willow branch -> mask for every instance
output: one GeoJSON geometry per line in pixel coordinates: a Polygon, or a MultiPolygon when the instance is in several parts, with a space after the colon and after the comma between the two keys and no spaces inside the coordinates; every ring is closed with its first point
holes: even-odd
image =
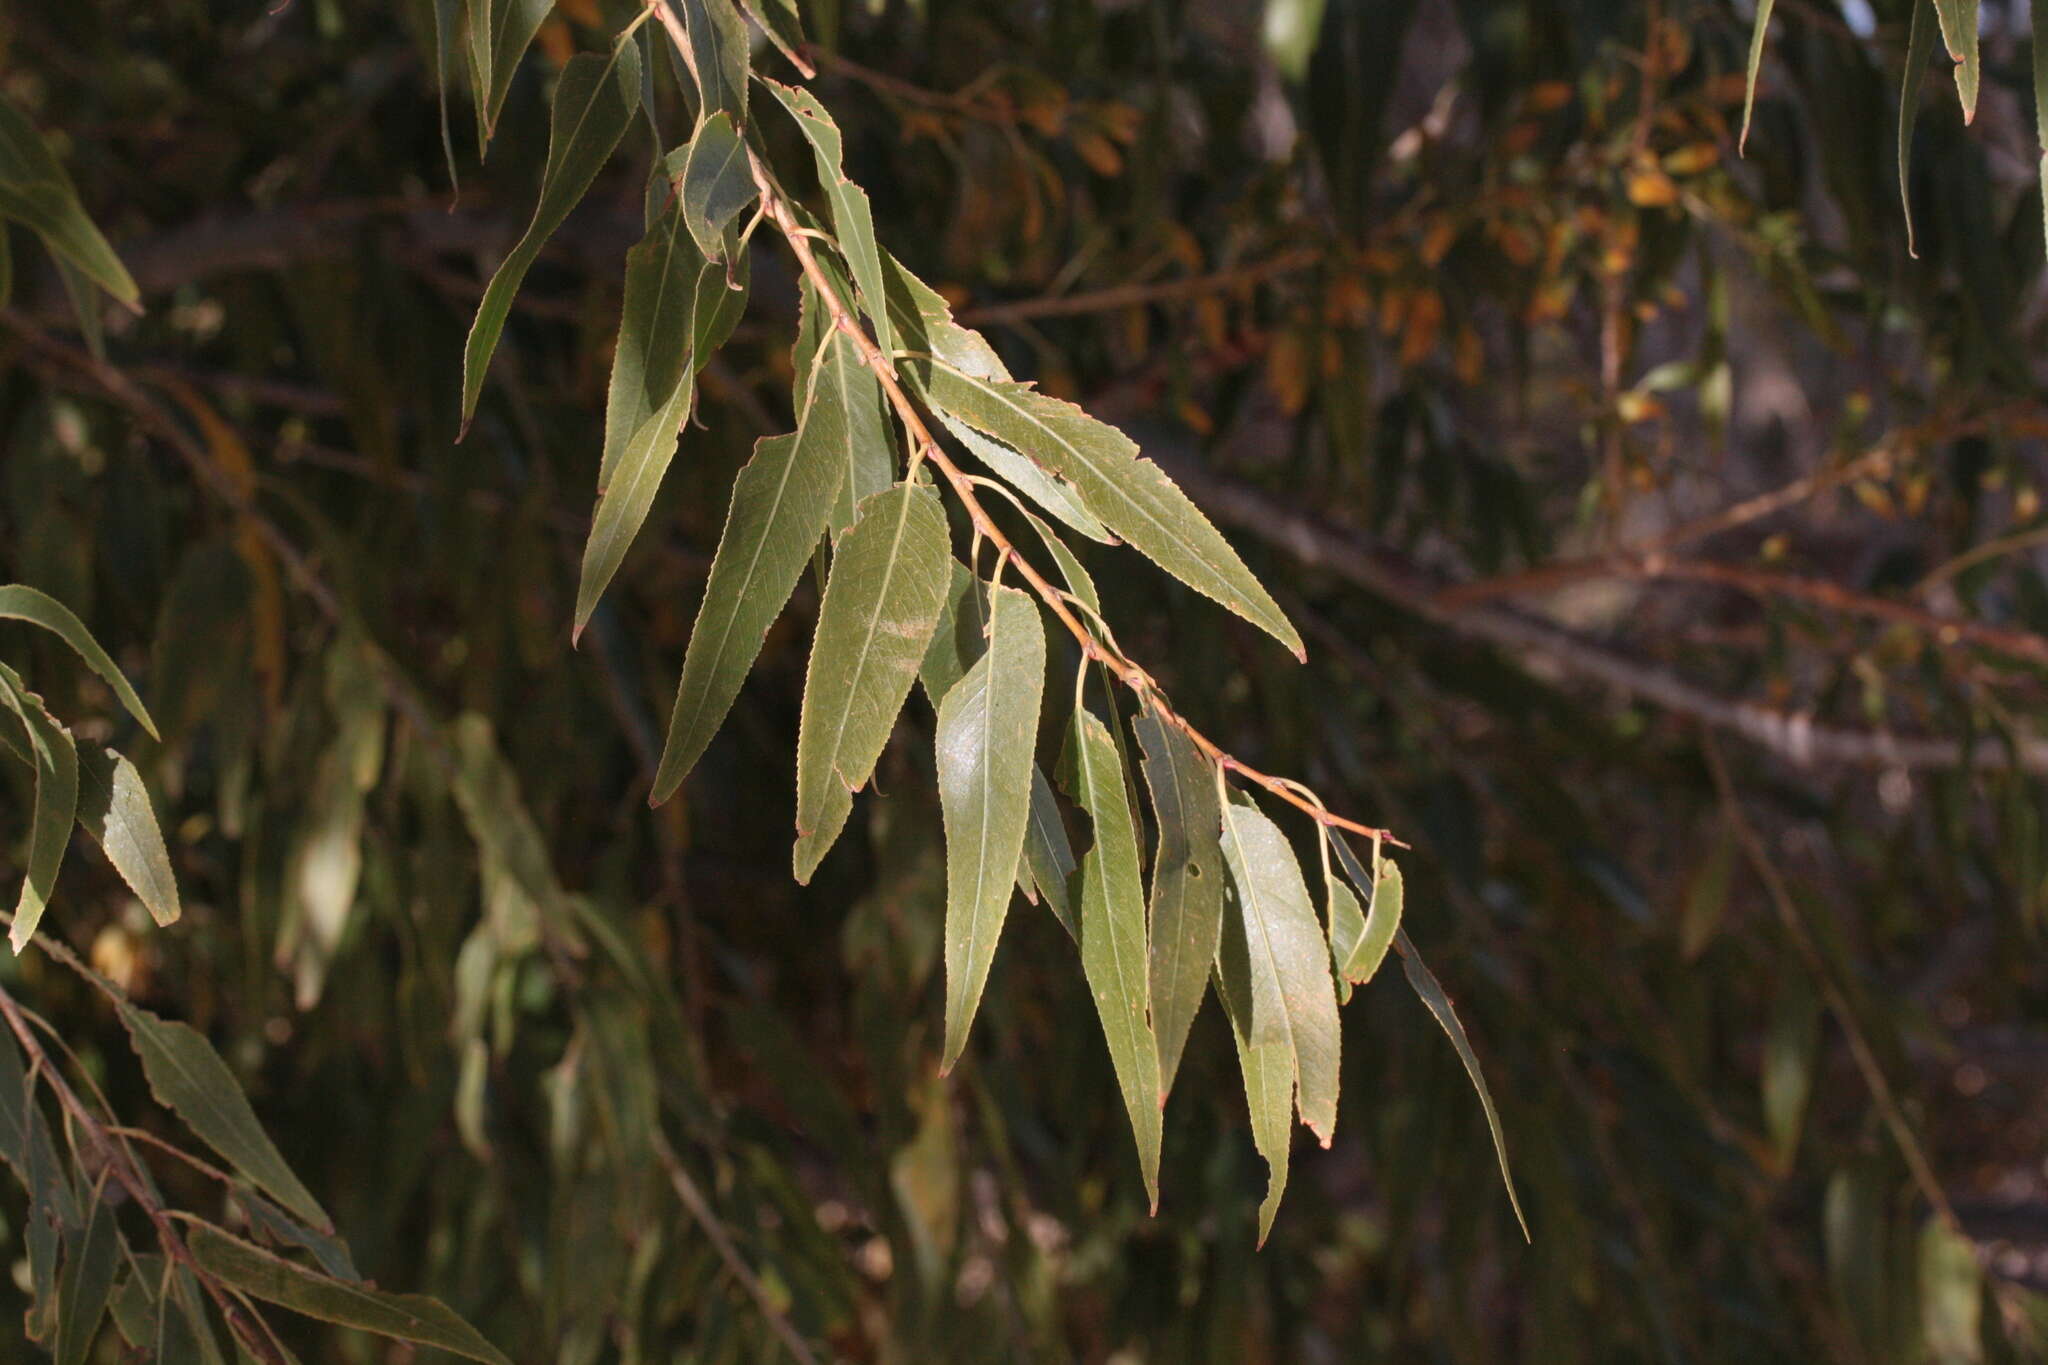
{"type": "MultiPolygon", "coordinates": [[[[1105,643],[1075,614],[1066,598],[1016,548],[980,502],[975,483],[940,446],[896,376],[894,365],[854,318],[814,258],[809,239],[764,164],[750,151],[752,172],[763,199],[767,220],[776,227],[829,313],[832,324],[852,341],[866,366],[874,373],[912,444],[914,458],[929,462],[947,482],[977,531],[1016,568],[1018,574],[1073,637],[1086,658],[1097,662],[1144,701],[1161,721],[1182,732],[1209,761],[1289,803],[1320,824],[1406,847],[1388,832],[1334,814],[1300,795],[1286,780],[1262,772],[1223,750],[1171,706],[1150,675],[1105,643]]],[[[675,41],[685,40],[678,24],[665,3],[657,6],[675,41]]]]}

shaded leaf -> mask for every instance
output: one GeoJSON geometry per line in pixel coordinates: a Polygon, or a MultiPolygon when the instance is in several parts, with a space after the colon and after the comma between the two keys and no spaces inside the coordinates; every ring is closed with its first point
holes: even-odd
{"type": "Polygon", "coordinates": [[[78,743],[79,789],[76,817],[81,827],[92,837],[159,926],[176,922],[181,912],[179,893],[150,796],[133,764],[118,752],[89,741],[78,743]]]}
{"type": "Polygon", "coordinates": [[[123,303],[135,308],[139,302],[139,289],[114,251],[84,211],[71,178],[37,130],[9,99],[0,98],[0,219],[14,219],[36,232],[55,258],[72,266],[123,303]]]}
{"type": "Polygon", "coordinates": [[[386,1293],[341,1281],[303,1267],[204,1224],[192,1226],[186,1238],[194,1260],[203,1270],[250,1297],[279,1305],[312,1318],[400,1340],[435,1347],[490,1365],[511,1365],[508,1358],[441,1302],[428,1296],[386,1293]]]}
{"type": "MultiPolygon", "coordinates": [[[[1897,155],[1901,201],[1906,224],[1909,255],[1917,258],[1910,197],[1909,176],[1913,133],[1920,109],[1922,79],[1929,63],[1936,37],[1937,21],[1932,0],[1912,0],[1912,14],[1900,101],[1897,144],[1897,155]]],[[[2035,48],[2038,71],[2041,47],[2037,40],[2035,48]]]]}
{"type": "Polygon", "coordinates": [[[83,1365],[104,1316],[112,1288],[120,1242],[112,1205],[101,1191],[94,1199],[84,1228],[71,1239],[57,1283],[57,1317],[55,1351],[56,1365],[83,1365]]]}
{"type": "Polygon", "coordinates": [[[79,655],[91,670],[109,685],[123,706],[154,739],[159,737],[155,724],[132,686],[78,617],[60,602],[35,588],[16,584],[0,586],[0,618],[22,620],[56,634],[79,655]]]}
{"type": "Polygon", "coordinates": [[[759,193],[750,170],[746,146],[725,112],[719,110],[703,120],[688,147],[681,178],[680,192],[683,220],[705,259],[724,263],[734,254],[727,233],[734,219],[759,193]]]}
{"type": "Polygon", "coordinates": [[[553,6],[553,0],[470,0],[468,50],[473,90],[477,106],[480,137],[486,141],[495,133],[496,123],[518,65],[553,6]]]}
{"type": "Polygon", "coordinates": [[[1000,586],[993,588],[987,650],[945,695],[939,708],[935,747],[938,785],[944,820],[947,872],[946,947],[946,1027],[941,1070],[949,1070],[962,1052],[994,957],[1023,850],[1029,815],[1033,758],[1044,685],[1046,641],[1037,603],[1024,591],[1000,586]]]}
{"type": "MultiPolygon", "coordinates": [[[[762,439],[735,479],[731,504],[686,653],[665,746],[650,797],[657,803],[668,799],[697,762],[722,723],[775,618],[780,614],[824,530],[844,468],[830,457],[831,440],[799,433],[762,439]]],[[[816,411],[814,391],[804,426],[814,431],[837,422],[837,415],[816,411]]]]}
{"type": "Polygon", "coordinates": [[[310,1253],[328,1274],[344,1280],[358,1281],[362,1279],[353,1262],[349,1247],[339,1236],[316,1231],[286,1214],[267,1200],[244,1189],[236,1188],[236,1200],[252,1226],[274,1241],[301,1248],[310,1253]]]}
{"type": "Polygon", "coordinates": [[[1094,841],[1081,860],[1079,937],[1084,973],[1102,1025],[1136,1141],[1143,1178],[1153,1211],[1157,1210],[1161,1128],[1159,1052],[1150,1022],[1145,906],[1136,833],[1117,747],[1103,722],[1088,710],[1075,710],[1062,769],[1067,790],[1090,817],[1094,841]]]}
{"type": "Polygon", "coordinates": [[[1812,1090],[1819,1049],[1821,1025],[1821,1001],[1802,975],[1793,975],[1779,992],[1763,1041],[1760,1081],[1765,1126],[1780,1170],[1788,1170],[1793,1163],[1812,1090]]]}
{"type": "Polygon", "coordinates": [[[1041,768],[1034,764],[1031,776],[1031,799],[1024,854],[1025,866],[1035,888],[1071,937],[1076,935],[1071,892],[1077,865],[1053,791],[1041,768]]]}
{"type": "Polygon", "coordinates": [[[638,46],[627,42],[608,55],[584,53],[570,59],[559,80],[550,119],[549,148],[536,210],[526,231],[493,276],[483,296],[465,346],[462,423],[465,430],[474,417],[483,382],[518,288],[544,243],[577,203],[624,133],[638,107],[641,88],[638,46]]]}
{"type": "Polygon", "coordinates": [[[723,272],[710,269],[684,226],[680,198],[672,198],[641,241],[627,252],[620,323],[607,395],[604,442],[598,484],[601,497],[611,484],[626,442],[654,412],[668,405],[676,390],[693,373],[693,322],[700,300],[700,281],[708,277],[721,288],[723,272]]]}
{"type": "Polygon", "coordinates": [[[1751,122],[1755,94],[1760,66],[1766,43],[1768,26],[1775,0],[1757,0],[1748,57],[1742,127],[1738,139],[1738,154],[1746,152],[1746,141],[1751,122]]]}
{"type": "Polygon", "coordinates": [[[672,0],[683,19],[689,43],[683,54],[699,91],[702,110],[727,117],[730,125],[744,126],[747,114],[749,41],[746,23],[730,0],[672,0]]]}
{"type": "Polygon", "coordinates": [[[1369,908],[1361,918],[1354,900],[1344,923],[1355,924],[1355,932],[1340,937],[1336,912],[1332,916],[1332,944],[1341,977],[1353,985],[1364,984],[1374,976],[1400,930],[1405,898],[1403,877],[1399,867],[1391,858],[1376,857],[1372,873],[1368,874],[1341,835],[1331,832],[1330,836],[1346,875],[1357,889],[1366,895],[1369,908]]]}
{"type": "Polygon", "coordinates": [[[808,78],[814,74],[814,69],[801,53],[806,41],[796,0],[744,0],[745,7],[778,49],[808,78]]]}
{"type": "Polygon", "coordinates": [[[1181,729],[1163,722],[1149,703],[1133,723],[1144,757],[1142,765],[1158,832],[1150,901],[1150,993],[1152,1025],[1157,1036],[1162,1104],[1169,1090],[1219,948],[1226,872],[1220,842],[1222,816],[1214,767],[1181,729]]]}
{"type": "Polygon", "coordinates": [[[1236,896],[1246,949],[1252,1045],[1283,1044],[1294,1060],[1297,1106],[1303,1121],[1328,1147],[1336,1125],[1340,1039],[1336,999],[1326,943],[1293,852],[1280,828],[1255,807],[1234,801],[1223,808],[1221,845],[1236,896]]]}
{"type": "Polygon", "coordinates": [[[906,481],[866,500],[855,525],[839,542],[825,590],[807,672],[798,742],[796,877],[805,883],[837,837],[851,808],[851,794],[866,784],[915,677],[942,609],[950,576],[947,527],[939,499],[930,488],[906,481]]]}
{"type": "MultiPolygon", "coordinates": [[[[2030,5],[2033,88],[2036,104],[2037,143],[2042,150],[2039,173],[2044,215],[2044,240],[2048,240],[2048,4],[2030,5]]],[[[1919,7],[1923,7],[1928,0],[1916,0],[1915,33],[1920,26],[1919,7]]],[[[1908,64],[1908,81],[1912,80],[1917,70],[1908,64]]],[[[1924,70],[1926,58],[1922,52],[1920,70],[1924,70]]],[[[1905,183],[1902,168],[1902,190],[1905,183]]]]}
{"type": "Polygon", "coordinates": [[[779,100],[796,121],[813,150],[820,182],[830,205],[837,243],[858,289],[861,302],[873,326],[876,343],[884,356],[893,356],[896,349],[882,267],[882,255],[875,238],[871,208],[865,191],[846,178],[841,168],[842,148],[839,128],[815,96],[807,89],[789,86],[763,78],[761,83],[779,100]]]}
{"type": "Polygon", "coordinates": [[[933,403],[970,425],[1028,455],[1045,468],[1072,481],[1088,509],[1108,529],[1182,581],[1269,632],[1299,657],[1306,657],[1298,634],[1236,553],[1190,499],[1120,431],[1094,419],[1075,406],[1013,382],[977,378],[940,363],[924,367],[924,385],[933,403]]]}
{"type": "Polygon", "coordinates": [[[8,941],[16,955],[29,942],[48,904],[70,837],[70,828],[77,812],[78,768],[75,745],[69,731],[56,722],[10,668],[0,664],[0,699],[15,713],[26,731],[36,773],[30,837],[22,887],[8,941]]]}
{"type": "Polygon", "coordinates": [[[1240,1063],[1255,1147],[1268,1166],[1268,1188],[1260,1207],[1259,1242],[1262,1246],[1269,1234],[1288,1181],[1296,1073],[1294,1053],[1284,1042],[1255,1043],[1252,1038],[1253,1020],[1250,957],[1242,915],[1228,915],[1224,920],[1215,971],[1218,997],[1229,1022],[1240,1063]]]}
{"type": "Polygon", "coordinates": [[[319,1230],[332,1231],[332,1221],[288,1166],[262,1128],[233,1073],[205,1037],[184,1023],[165,1020],[143,1008],[124,1002],[118,1008],[153,1095],[159,1104],[177,1114],[198,1137],[283,1207],[319,1230]]]}
{"type": "Polygon", "coordinates": [[[1531,1236],[1520,1205],[1508,1159],[1503,1129],[1475,1053],[1451,1002],[1437,978],[1420,958],[1404,931],[1396,933],[1396,946],[1402,958],[1404,970],[1411,985],[1453,1044],[1479,1097],[1491,1135],[1507,1195],[1526,1240],[1531,1236]]]}

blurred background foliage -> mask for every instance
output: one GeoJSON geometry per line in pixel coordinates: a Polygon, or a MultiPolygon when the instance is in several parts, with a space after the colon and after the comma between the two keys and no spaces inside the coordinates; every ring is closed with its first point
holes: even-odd
{"type": "MultiPolygon", "coordinates": [[[[1225,746],[1408,838],[1409,930],[1457,999],[1498,1098],[1535,1242],[1522,1243],[1458,1058],[1405,987],[1378,980],[1345,1010],[1343,1122],[1329,1150],[1305,1143],[1271,1241],[1253,1250],[1262,1187],[1226,1027],[1206,1010],[1166,1116],[1165,1202],[1148,1218],[1105,1050],[1050,916],[1018,909],[965,1065],[937,1080],[943,863],[925,712],[915,705],[847,839],[807,889],[790,882],[786,848],[809,585],[681,798],[646,808],[660,728],[734,472],[757,436],[785,429],[796,290],[782,255],[755,251],[750,311],[717,361],[643,540],[575,652],[568,632],[623,272],[655,143],[633,135],[528,278],[473,431],[455,445],[462,345],[478,293],[530,211],[554,73],[632,7],[560,0],[517,73],[487,162],[458,80],[444,161],[433,4],[25,3],[0,13],[0,88],[51,140],[142,289],[145,311],[72,311],[62,279],[17,228],[0,351],[0,573],[69,602],[138,682],[164,734],[151,743],[52,642],[0,625],[0,644],[83,735],[119,739],[157,793],[187,909],[159,932],[104,863],[78,856],[46,924],[142,1002],[208,1031],[378,1284],[441,1294],[520,1361],[773,1360],[792,1332],[823,1359],[2016,1362],[2048,1352],[2048,831],[2042,826],[2048,611],[2041,211],[2024,6],[1983,4],[1985,92],[1966,129],[1940,55],[1918,83],[1909,257],[1894,140],[1909,7],[1900,0],[1783,0],[1744,161],[1735,158],[1752,9],[1713,0],[804,0],[826,100],[886,244],[1041,385],[1126,428],[1210,509],[1310,639],[1305,669],[1162,578],[1089,554],[1123,642],[1225,746]]],[[[79,982],[30,954],[7,983],[59,1025],[118,1110],[145,1093],[115,1024],[79,982]]],[[[307,1360],[384,1360],[365,1338],[305,1334],[307,1360]]],[[[28,789],[9,769],[9,858],[27,836],[28,789]]],[[[160,1177],[195,1207],[219,1196],[175,1167],[160,1177]]],[[[7,1191],[7,1258],[20,1260],[21,1202],[7,1191]]],[[[653,66],[663,117],[682,123],[668,70],[653,66]]]]}

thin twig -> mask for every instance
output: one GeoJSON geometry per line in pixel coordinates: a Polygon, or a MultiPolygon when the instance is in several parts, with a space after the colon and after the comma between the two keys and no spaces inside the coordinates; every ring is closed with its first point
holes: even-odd
{"type": "Polygon", "coordinates": [[[1005,325],[1036,318],[1070,316],[1112,311],[1133,306],[1184,301],[1227,292],[1316,267],[1326,259],[1326,252],[1317,248],[1299,248],[1263,261],[1187,278],[1121,285],[1081,294],[1030,298],[963,309],[957,319],[966,325],[1005,325]]]}

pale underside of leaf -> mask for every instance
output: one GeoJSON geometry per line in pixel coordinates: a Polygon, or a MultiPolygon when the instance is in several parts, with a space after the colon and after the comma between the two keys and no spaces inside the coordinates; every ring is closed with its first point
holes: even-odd
{"type": "Polygon", "coordinates": [[[1174,576],[1273,635],[1299,657],[1306,657],[1298,634],[1241,559],[1188,496],[1154,463],[1142,458],[1131,439],[1074,406],[1016,383],[978,378],[939,362],[922,366],[924,388],[935,404],[969,425],[1027,455],[1077,488],[1088,511],[1106,527],[1174,576]]]}
{"type": "Polygon", "coordinates": [[[1075,711],[1064,768],[1072,795],[1087,813],[1093,827],[1093,844],[1081,858],[1079,936],[1084,973],[1099,1016],[1138,1147],[1141,1171],[1153,1210],[1157,1210],[1159,1161],[1162,1132],[1158,1050],[1149,1015],[1146,913],[1137,838],[1117,748],[1104,722],[1086,710],[1075,711]]]}
{"type": "Polygon", "coordinates": [[[944,427],[985,465],[1026,497],[1068,526],[1091,539],[1110,545],[1116,539],[1085,507],[1076,489],[1064,481],[1046,471],[1030,458],[985,435],[942,409],[933,409],[944,427]]]}
{"type": "Polygon", "coordinates": [[[1327,945],[1291,847],[1278,827],[1259,810],[1234,801],[1223,809],[1221,841],[1242,920],[1249,972],[1252,1045],[1283,1043],[1295,1058],[1298,1112],[1326,1147],[1331,1142],[1336,1124],[1340,1041],[1336,998],[1327,945]]]}
{"type": "Polygon", "coordinates": [[[95,841],[159,926],[175,922],[181,914],[179,895],[163,838],[148,791],[132,763],[119,753],[87,740],[77,746],[80,777],[77,820],[95,841]]]}
{"type": "Polygon", "coordinates": [[[835,840],[851,807],[851,793],[866,785],[911,686],[943,607],[950,575],[945,516],[936,494],[930,488],[905,481],[869,498],[835,552],[819,614],[800,717],[798,752],[796,877],[804,883],[835,840]]]}
{"type": "Polygon", "coordinates": [[[1158,1043],[1162,1105],[1171,1086],[1191,1025],[1200,1007],[1220,940],[1225,882],[1220,836],[1221,814],[1213,765],[1203,758],[1183,730],[1162,721],[1156,709],[1148,704],[1134,720],[1158,835],[1150,900],[1150,989],[1152,1020],[1158,1043]]]}
{"type": "Polygon", "coordinates": [[[994,588],[987,650],[945,695],[939,709],[935,748],[946,845],[947,883],[945,954],[947,977],[945,1038],[940,1068],[948,1071],[962,1052],[990,970],[1023,852],[1030,811],[1031,771],[1044,685],[1047,646],[1036,600],[1016,588],[994,588]]]}

